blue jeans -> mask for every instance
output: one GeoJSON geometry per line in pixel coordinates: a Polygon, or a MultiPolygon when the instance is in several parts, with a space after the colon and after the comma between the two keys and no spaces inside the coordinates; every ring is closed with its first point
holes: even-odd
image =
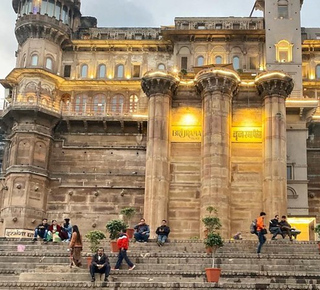
{"type": "Polygon", "coordinates": [[[282,232],[280,228],[281,227],[272,227],[269,229],[270,231],[273,235],[272,239],[273,238],[275,238],[278,234],[282,234],[282,232]]]}
{"type": "Polygon", "coordinates": [[[38,239],[37,238],[39,234],[39,237],[45,240],[47,237],[47,232],[48,232],[47,230],[43,231],[38,230],[40,229],[35,229],[34,238],[34,239],[38,239]]]}
{"type": "Polygon", "coordinates": [[[134,232],[134,237],[136,241],[142,241],[147,242],[149,237],[149,234],[144,234],[136,232],[135,234],[134,232]]]}
{"type": "Polygon", "coordinates": [[[266,241],[266,239],[264,235],[265,234],[260,233],[262,232],[260,230],[258,233],[259,245],[258,243],[257,253],[259,254],[261,251],[261,249],[263,245],[266,241]]]}
{"type": "Polygon", "coordinates": [[[118,255],[118,259],[116,264],[115,269],[119,269],[121,264],[123,260],[124,258],[129,267],[133,267],[134,264],[131,262],[127,255],[127,250],[120,250],[118,255]]]}
{"type": "Polygon", "coordinates": [[[158,235],[158,242],[163,243],[165,243],[168,237],[166,236],[168,235],[158,235]]]}

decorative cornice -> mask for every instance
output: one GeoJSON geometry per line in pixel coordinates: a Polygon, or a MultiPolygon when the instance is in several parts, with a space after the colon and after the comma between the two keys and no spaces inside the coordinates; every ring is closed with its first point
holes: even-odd
{"type": "Polygon", "coordinates": [[[152,72],[147,72],[142,79],[141,86],[146,95],[149,97],[156,94],[160,94],[172,96],[177,88],[178,84],[179,84],[180,80],[179,78],[173,75],[166,72],[158,71],[150,71],[152,72]]]}
{"type": "Polygon", "coordinates": [[[237,93],[238,86],[240,83],[240,78],[238,74],[234,71],[226,68],[208,68],[210,69],[205,69],[201,71],[196,75],[195,79],[195,83],[196,87],[200,93],[214,92],[217,91],[228,94],[232,96],[237,93]]]}
{"type": "Polygon", "coordinates": [[[266,72],[258,75],[255,80],[255,83],[260,96],[264,97],[276,95],[280,96],[285,98],[289,96],[293,89],[294,85],[292,78],[287,74],[283,72],[279,71],[273,71],[271,72],[266,72]]]}

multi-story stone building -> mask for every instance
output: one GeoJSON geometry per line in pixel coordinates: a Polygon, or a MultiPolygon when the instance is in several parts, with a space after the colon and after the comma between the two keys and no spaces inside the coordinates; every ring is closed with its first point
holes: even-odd
{"type": "Polygon", "coordinates": [[[240,230],[247,239],[250,221],[263,210],[271,217],[276,214],[289,214],[302,230],[301,239],[314,239],[313,226],[315,218],[320,218],[320,195],[319,166],[320,134],[317,91],[320,86],[320,29],[300,28],[300,11],[303,0],[257,0],[254,6],[264,12],[264,17],[192,18],[176,18],[174,25],[157,28],[98,28],[95,17],[81,17],[80,0],[12,0],[17,17],[15,32],[18,42],[16,67],[1,83],[8,91],[1,120],[6,140],[0,205],[1,209],[0,233],[4,234],[8,229],[31,229],[44,217],[62,219],[67,216],[85,232],[93,228],[103,229],[110,218],[117,218],[121,208],[131,206],[138,210],[137,219],[144,216],[151,227],[152,234],[163,218],[168,219],[173,237],[186,239],[202,235],[201,219],[206,213],[206,209],[210,204],[217,208],[223,224],[222,233],[225,238],[240,230]]]}

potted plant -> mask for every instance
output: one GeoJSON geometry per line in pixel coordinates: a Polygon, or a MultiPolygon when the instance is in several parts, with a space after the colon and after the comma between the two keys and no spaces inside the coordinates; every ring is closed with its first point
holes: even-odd
{"type": "Polygon", "coordinates": [[[126,233],[130,239],[133,237],[134,229],[130,227],[131,225],[131,221],[134,216],[136,212],[136,209],[132,207],[126,207],[128,208],[123,208],[120,212],[120,214],[122,214],[126,223],[127,223],[128,227],[126,231],[126,233]]]}
{"type": "Polygon", "coordinates": [[[111,239],[111,246],[112,252],[118,252],[118,249],[116,241],[113,240],[116,240],[121,232],[125,232],[127,228],[127,227],[126,223],[122,220],[112,219],[114,220],[110,220],[106,225],[106,228],[107,230],[110,234],[109,238],[111,239]]]}
{"type": "Polygon", "coordinates": [[[210,215],[205,217],[201,220],[204,224],[207,231],[207,236],[204,240],[205,245],[208,253],[212,253],[212,267],[205,269],[208,282],[218,282],[221,274],[221,269],[215,267],[215,254],[218,248],[223,246],[223,242],[222,238],[219,233],[215,232],[221,228],[221,223],[219,217],[217,217],[217,211],[214,207],[210,206],[207,209],[210,215]]]}
{"type": "MultiPolygon", "coordinates": [[[[94,254],[98,250],[100,243],[101,240],[106,238],[105,234],[101,231],[98,230],[94,230],[89,232],[84,236],[89,240],[90,244],[89,247],[92,253],[94,254]]],[[[87,257],[87,261],[88,267],[90,266],[92,258],[92,254],[91,256],[87,257]]]]}
{"type": "Polygon", "coordinates": [[[319,224],[317,225],[316,225],[315,229],[314,229],[316,234],[318,235],[318,249],[320,254],[320,224],[319,224]]]}

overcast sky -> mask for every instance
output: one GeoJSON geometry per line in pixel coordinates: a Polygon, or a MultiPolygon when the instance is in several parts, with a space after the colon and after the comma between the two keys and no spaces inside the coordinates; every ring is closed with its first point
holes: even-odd
{"type": "MultiPolygon", "coordinates": [[[[84,16],[95,16],[98,20],[98,27],[121,26],[125,27],[132,26],[145,26],[158,27],[162,25],[172,25],[174,22],[174,17],[194,17],[198,16],[209,17],[218,17],[237,16],[248,17],[256,0],[157,0],[81,0],[82,4],[81,11],[84,16]]],[[[16,16],[12,8],[12,0],[1,0],[0,7],[0,79],[5,77],[15,67],[15,53],[17,46],[16,40],[14,34],[14,29],[16,16]]],[[[304,0],[304,4],[302,8],[302,26],[307,27],[320,27],[319,8],[319,0],[304,0]]],[[[0,85],[0,98],[3,99],[4,91],[0,85]]],[[[262,16],[257,10],[252,16],[262,16]]]]}

